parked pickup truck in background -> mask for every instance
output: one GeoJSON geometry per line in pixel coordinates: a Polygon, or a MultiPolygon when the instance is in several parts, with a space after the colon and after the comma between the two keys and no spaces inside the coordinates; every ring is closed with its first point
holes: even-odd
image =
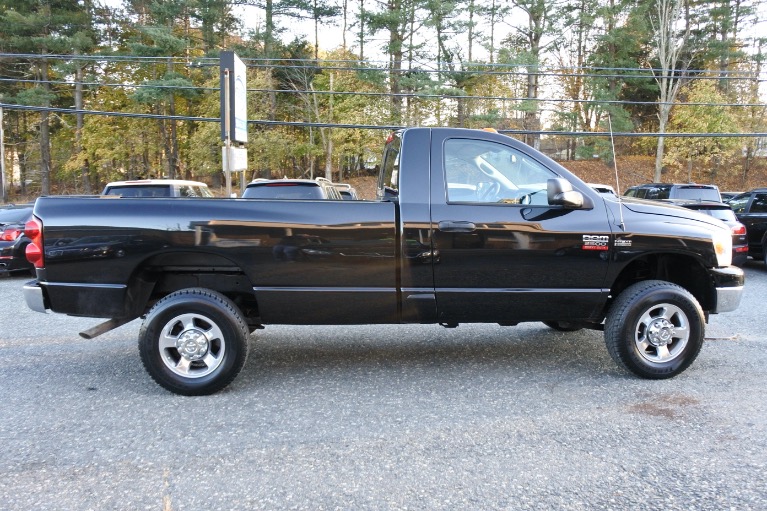
{"type": "Polygon", "coordinates": [[[510,137],[485,131],[442,128],[411,128],[393,134],[386,143],[379,178],[377,200],[107,199],[96,197],[40,197],[26,232],[31,241],[26,255],[35,264],[37,279],[24,286],[26,302],[34,310],[110,319],[80,335],[92,337],[140,316],[143,320],[138,341],[141,360],[153,380],[174,393],[193,395],[214,393],[233,381],[247,358],[249,333],[272,324],[354,324],[437,323],[450,328],[465,322],[510,325],[538,320],[558,330],[603,329],[608,352],[618,365],[644,378],[667,378],[681,373],[695,360],[702,346],[707,315],[736,310],[745,284],[743,270],[731,266],[732,232],[719,220],[693,211],[654,202],[600,194],[554,161],[510,137]],[[76,248],[78,239],[98,236],[114,240],[102,253],[89,252],[87,257],[53,257],[59,239],[76,248]]]}
{"type": "Polygon", "coordinates": [[[728,200],[727,202],[737,216],[738,220],[746,226],[749,247],[748,254],[755,259],[762,260],[767,264],[767,188],[758,188],[747,192],[742,193],[728,200]]]}
{"type": "Polygon", "coordinates": [[[335,185],[325,178],[307,179],[259,179],[254,180],[248,184],[242,194],[242,198],[263,199],[317,199],[340,200],[344,199],[335,185]]]}

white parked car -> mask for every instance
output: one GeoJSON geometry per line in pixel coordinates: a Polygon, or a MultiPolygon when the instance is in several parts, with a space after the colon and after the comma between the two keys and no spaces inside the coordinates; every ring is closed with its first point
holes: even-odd
{"type": "Polygon", "coordinates": [[[117,181],[108,183],[103,190],[102,195],[115,195],[123,197],[214,197],[207,185],[201,182],[185,180],[157,179],[147,179],[145,180],[117,181]]]}

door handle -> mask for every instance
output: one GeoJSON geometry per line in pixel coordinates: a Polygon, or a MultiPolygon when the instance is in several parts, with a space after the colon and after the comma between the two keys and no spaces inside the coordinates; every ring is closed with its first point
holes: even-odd
{"type": "Polygon", "coordinates": [[[445,232],[450,232],[469,233],[475,231],[476,227],[474,223],[466,221],[439,221],[438,226],[439,230],[445,232]]]}

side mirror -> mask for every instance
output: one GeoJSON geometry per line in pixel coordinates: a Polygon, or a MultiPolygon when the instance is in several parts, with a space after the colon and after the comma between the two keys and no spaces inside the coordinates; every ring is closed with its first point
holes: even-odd
{"type": "Polygon", "coordinates": [[[384,186],[382,192],[382,200],[390,202],[398,202],[398,198],[399,194],[397,189],[391,188],[393,187],[384,186]]]}
{"type": "Polygon", "coordinates": [[[583,207],[584,201],[584,197],[579,191],[573,190],[571,183],[565,179],[561,178],[553,178],[547,180],[547,196],[549,205],[556,205],[563,206],[570,209],[578,209],[583,207]]]}

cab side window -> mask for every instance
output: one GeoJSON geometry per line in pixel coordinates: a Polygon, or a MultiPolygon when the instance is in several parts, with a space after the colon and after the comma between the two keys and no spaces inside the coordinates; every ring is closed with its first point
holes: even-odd
{"type": "Polygon", "coordinates": [[[750,198],[750,194],[741,194],[731,199],[728,203],[735,213],[744,213],[747,206],[750,198]]]}
{"type": "Polygon", "coordinates": [[[767,194],[757,193],[759,194],[755,194],[750,210],[751,213],[767,213],[767,194]]]}
{"type": "Polygon", "coordinates": [[[444,170],[448,202],[457,203],[547,204],[547,180],[559,176],[524,153],[513,148],[499,143],[472,139],[449,139],[444,142],[443,153],[444,170]]]}
{"type": "Polygon", "coordinates": [[[381,171],[379,175],[379,180],[377,188],[377,198],[380,200],[390,199],[398,195],[401,138],[396,134],[392,136],[385,149],[381,171]]]}

